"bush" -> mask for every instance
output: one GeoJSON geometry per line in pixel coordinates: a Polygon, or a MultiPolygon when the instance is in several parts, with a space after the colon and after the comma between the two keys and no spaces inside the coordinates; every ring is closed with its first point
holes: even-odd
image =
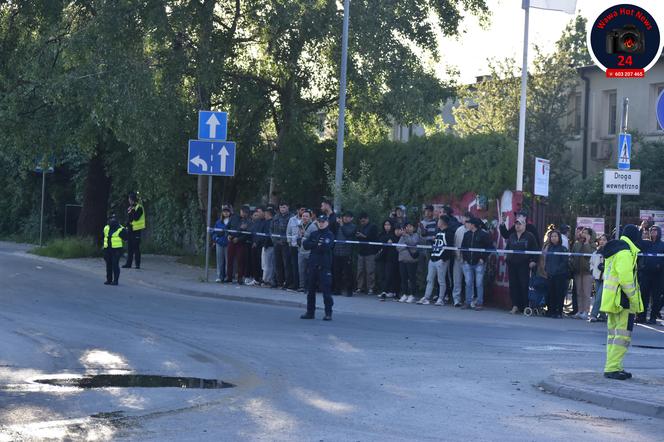
{"type": "Polygon", "coordinates": [[[29,252],[37,255],[63,259],[94,257],[98,257],[102,255],[102,251],[95,245],[94,239],[86,237],[69,237],[71,238],[56,239],[49,242],[46,246],[34,248],[29,252]]]}

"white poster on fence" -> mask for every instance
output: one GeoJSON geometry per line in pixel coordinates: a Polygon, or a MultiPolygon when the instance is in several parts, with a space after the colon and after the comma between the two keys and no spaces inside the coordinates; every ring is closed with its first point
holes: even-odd
{"type": "Polygon", "coordinates": [[[577,227],[589,227],[593,229],[596,234],[601,234],[605,233],[605,218],[581,217],[577,217],[577,227]]]}
{"type": "Polygon", "coordinates": [[[550,166],[550,161],[546,159],[536,158],[535,166],[534,183],[534,194],[545,197],[549,197],[549,188],[550,166]]]}

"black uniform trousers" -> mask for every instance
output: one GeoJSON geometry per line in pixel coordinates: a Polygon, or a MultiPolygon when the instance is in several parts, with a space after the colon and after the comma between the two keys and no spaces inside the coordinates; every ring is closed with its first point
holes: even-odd
{"type": "Polygon", "coordinates": [[[645,322],[651,298],[653,302],[652,306],[653,310],[651,313],[651,318],[656,316],[652,314],[659,304],[659,308],[661,311],[661,304],[658,302],[662,292],[662,275],[658,272],[644,272],[638,272],[639,283],[641,290],[641,294],[644,311],[638,315],[638,320],[641,322],[645,322]]]}
{"type": "Polygon", "coordinates": [[[289,244],[274,244],[274,254],[276,274],[277,285],[285,287],[293,287],[293,277],[291,265],[290,248],[289,244]]]}
{"type": "Polygon", "coordinates": [[[119,262],[122,252],[122,248],[105,248],[104,251],[104,259],[106,263],[106,281],[110,283],[111,282],[118,282],[120,273],[120,269],[119,262]]]}
{"type": "Polygon", "coordinates": [[[519,310],[523,311],[528,305],[528,289],[530,274],[529,263],[508,263],[509,283],[509,287],[512,305],[518,307],[519,310]]]}
{"type": "Polygon", "coordinates": [[[334,302],[331,291],[332,277],[331,269],[316,265],[309,265],[309,276],[307,300],[307,314],[314,315],[316,304],[316,289],[318,288],[322,291],[326,315],[331,315],[334,302]]]}
{"type": "Polygon", "coordinates": [[[569,283],[569,277],[566,275],[556,275],[552,276],[549,276],[547,280],[548,286],[547,307],[547,312],[549,316],[562,316],[563,312],[564,301],[567,291],[569,283]]]}
{"type": "Polygon", "coordinates": [[[140,246],[142,229],[137,231],[128,231],[128,245],[127,260],[125,264],[126,267],[131,267],[135,259],[136,268],[139,268],[141,263],[141,257],[140,246]]]}
{"type": "Polygon", "coordinates": [[[335,294],[341,294],[345,291],[347,295],[351,295],[353,290],[353,275],[352,256],[333,256],[333,275],[334,279],[333,284],[333,290],[335,294]]]}

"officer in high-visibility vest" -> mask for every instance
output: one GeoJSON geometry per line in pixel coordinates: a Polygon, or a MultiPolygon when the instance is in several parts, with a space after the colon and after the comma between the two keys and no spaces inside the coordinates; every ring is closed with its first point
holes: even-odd
{"type": "Polygon", "coordinates": [[[143,206],[138,202],[138,198],[136,192],[130,192],[128,196],[129,206],[127,212],[128,219],[126,224],[128,232],[128,250],[126,263],[122,268],[131,268],[134,259],[136,269],[140,269],[141,260],[140,245],[142,232],[146,226],[145,212],[143,206]]]}
{"type": "Polygon", "coordinates": [[[608,328],[607,355],[604,376],[611,379],[625,380],[632,377],[631,373],[625,371],[623,367],[623,359],[631,342],[631,337],[634,325],[635,315],[643,311],[643,307],[637,273],[637,256],[640,251],[641,234],[636,226],[631,224],[624,227],[620,240],[609,241],[604,248],[603,255],[605,259],[604,268],[604,283],[600,310],[608,315],[608,328]]]}
{"type": "Polygon", "coordinates": [[[106,278],[105,285],[118,285],[118,281],[120,272],[119,262],[123,247],[123,240],[127,238],[127,232],[119,223],[115,215],[111,215],[103,231],[103,243],[104,259],[106,263],[106,278]]]}

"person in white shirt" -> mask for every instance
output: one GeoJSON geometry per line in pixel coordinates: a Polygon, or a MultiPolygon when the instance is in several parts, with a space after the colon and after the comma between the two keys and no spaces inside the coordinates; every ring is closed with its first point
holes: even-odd
{"type": "Polygon", "coordinates": [[[286,231],[287,240],[289,248],[290,264],[292,275],[292,284],[291,289],[296,290],[299,288],[299,261],[298,263],[299,251],[298,240],[300,233],[300,227],[302,224],[301,218],[302,214],[305,210],[305,206],[298,204],[295,214],[289,219],[286,231]]]}

